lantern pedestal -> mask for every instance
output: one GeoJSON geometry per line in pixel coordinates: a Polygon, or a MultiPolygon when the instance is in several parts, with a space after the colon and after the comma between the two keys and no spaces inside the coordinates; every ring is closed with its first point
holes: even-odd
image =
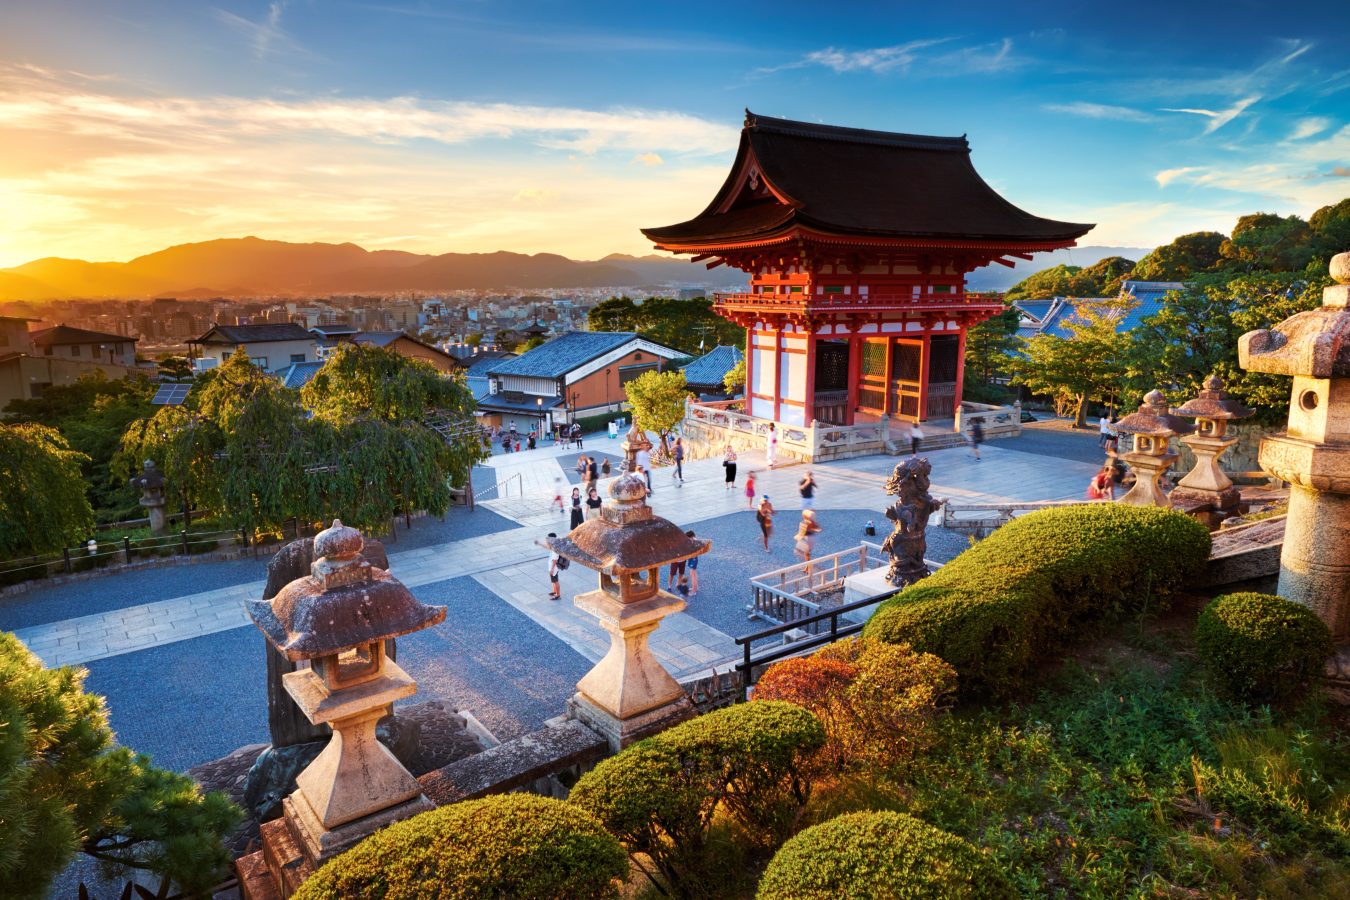
{"type": "Polygon", "coordinates": [[[1226,439],[1198,433],[1180,438],[1181,442],[1191,449],[1197,459],[1195,465],[1179,483],[1171,496],[1173,505],[1208,503],[1221,519],[1236,511],[1240,501],[1240,495],[1230,479],[1219,465],[1219,459],[1226,451],[1237,443],[1236,439],[1226,439]]]}
{"type": "Polygon", "coordinates": [[[572,716],[605,735],[615,751],[647,735],[663,729],[693,714],[692,706],[684,691],[651,651],[647,640],[666,616],[684,609],[687,604],[677,596],[661,591],[644,600],[627,604],[602,589],[577,595],[573,603],[580,609],[596,616],[611,638],[610,650],[577,685],[578,691],[568,704],[572,716]]]}
{"type": "Polygon", "coordinates": [[[1152,506],[1168,507],[1170,503],[1168,496],[1163,491],[1160,483],[1167,470],[1175,463],[1179,456],[1170,452],[1160,455],[1137,451],[1125,454],[1121,457],[1136,475],[1135,485],[1116,502],[1127,505],[1152,506]]]}

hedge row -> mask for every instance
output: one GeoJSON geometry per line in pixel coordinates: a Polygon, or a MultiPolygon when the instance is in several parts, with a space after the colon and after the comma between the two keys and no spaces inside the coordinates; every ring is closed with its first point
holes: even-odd
{"type": "Polygon", "coordinates": [[[865,635],[893,643],[909,643],[914,650],[936,654],[958,670],[963,694],[1006,693],[1019,689],[1034,663],[1060,647],[1085,626],[1140,609],[1178,587],[1185,576],[1204,566],[1210,551],[1210,537],[1203,525],[1180,513],[1160,508],[1094,504],[1041,510],[1007,524],[927,578],[901,591],[882,605],[866,626],[865,635]]]}

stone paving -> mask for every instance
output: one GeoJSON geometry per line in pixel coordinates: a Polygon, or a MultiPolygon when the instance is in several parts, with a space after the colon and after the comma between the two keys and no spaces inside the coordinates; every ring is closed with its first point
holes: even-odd
{"type": "MultiPolygon", "coordinates": [[[[408,638],[410,659],[424,688],[418,699],[446,699],[471,708],[489,728],[513,734],[557,713],[576,680],[608,648],[608,636],[592,617],[577,610],[569,598],[594,586],[594,574],[575,565],[563,574],[563,601],[547,600],[546,551],[536,543],[549,531],[565,532],[567,517],[547,507],[555,483],[577,451],[545,446],[534,451],[493,456],[488,465],[497,474],[519,475],[525,491],[449,515],[447,522],[416,524],[409,539],[389,544],[391,571],[427,602],[452,603],[460,612],[422,640],[408,638]],[[463,539],[434,542],[435,535],[471,534],[463,539]]],[[[109,694],[115,727],[129,745],[141,749],[163,748],[216,702],[257,708],[249,717],[218,710],[222,720],[239,721],[239,728],[201,729],[164,763],[181,768],[213,757],[200,755],[267,738],[261,685],[261,653],[241,601],[262,595],[261,569],[235,566],[231,585],[204,565],[161,571],[131,596],[115,587],[132,573],[34,592],[0,604],[0,628],[12,628],[48,665],[91,664],[90,688],[109,694]],[[180,678],[194,678],[204,686],[188,705],[164,699],[171,683],[151,674],[166,666],[180,678]],[[38,604],[68,610],[94,608],[94,613],[49,620],[34,609],[38,604]],[[175,596],[172,590],[195,585],[210,588],[175,596]],[[91,602],[105,594],[117,595],[122,602],[91,602]],[[223,669],[217,667],[221,654],[232,657],[223,669]]],[[[704,587],[685,612],[667,618],[651,640],[655,654],[680,679],[726,669],[737,656],[733,638],[760,627],[745,618],[746,577],[791,563],[791,537],[800,503],[795,487],[805,468],[795,464],[765,472],[761,453],[741,454],[738,488],[726,491],[719,459],[687,462],[682,486],[665,468],[654,472],[652,507],[659,514],[714,540],[713,550],[700,567],[704,587]],[[742,488],[746,472],[758,471],[758,492],[769,494],[780,513],[771,553],[763,555],[742,488]]],[[[1097,463],[1084,461],[1091,436],[1067,435],[1064,449],[1039,447],[1035,453],[1020,452],[1017,439],[985,445],[980,462],[962,447],[927,454],[934,464],[933,495],[959,503],[1080,497],[1097,463]]],[[[868,457],[812,467],[819,485],[816,504],[826,529],[817,545],[821,554],[855,545],[868,517],[885,531],[883,484],[896,460],[891,457],[868,457]]],[[[965,543],[935,529],[930,533],[942,559],[957,553],[965,543]]],[[[588,438],[586,449],[617,456],[619,440],[588,438]]]]}

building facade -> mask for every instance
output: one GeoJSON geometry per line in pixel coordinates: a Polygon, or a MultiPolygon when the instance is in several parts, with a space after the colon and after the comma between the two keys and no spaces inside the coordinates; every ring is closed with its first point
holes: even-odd
{"type": "Polygon", "coordinates": [[[202,336],[188,342],[200,362],[196,365],[200,371],[222,365],[241,346],[255,365],[267,372],[277,372],[294,363],[312,362],[317,359],[317,342],[314,335],[294,323],[280,324],[234,325],[214,325],[202,336]]]}
{"type": "Polygon", "coordinates": [[[33,355],[107,364],[129,368],[136,366],[135,348],[138,338],[59,325],[30,332],[28,338],[31,343],[33,355]]]}

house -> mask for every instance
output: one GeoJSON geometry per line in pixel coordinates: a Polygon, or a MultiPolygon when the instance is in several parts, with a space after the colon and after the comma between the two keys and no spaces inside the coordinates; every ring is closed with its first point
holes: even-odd
{"type": "MultiPolygon", "coordinates": [[[[1066,337],[1068,333],[1063,323],[1073,315],[1077,304],[1106,302],[1106,298],[1075,298],[1057,297],[1049,300],[1022,300],[1012,303],[1021,313],[1018,335],[1025,339],[1044,334],[1066,337]]],[[[1117,330],[1128,331],[1139,325],[1142,320],[1164,308],[1167,293],[1185,288],[1182,282],[1127,281],[1122,282],[1120,297],[1128,296],[1138,301],[1137,306],[1124,316],[1117,330]]]]}
{"type": "Polygon", "coordinates": [[[76,328],[64,325],[31,331],[27,337],[32,344],[32,355],[103,363],[130,368],[136,366],[135,349],[137,338],[76,328]]]}
{"type": "Polygon", "coordinates": [[[471,357],[460,361],[467,366],[464,370],[466,383],[473,394],[475,401],[480,402],[488,398],[491,393],[490,382],[488,371],[500,362],[506,359],[514,358],[515,354],[503,351],[486,351],[478,357],[471,357]]]}
{"type": "Polygon", "coordinates": [[[305,386],[324,365],[324,360],[292,363],[273,373],[282,383],[284,387],[290,388],[298,391],[305,386]]]}
{"type": "Polygon", "coordinates": [[[464,364],[455,357],[439,349],[401,332],[366,332],[356,334],[353,339],[354,343],[389,349],[411,359],[417,359],[428,363],[445,375],[464,369],[464,364]]]}
{"type": "Polygon", "coordinates": [[[632,332],[567,332],[517,357],[499,362],[488,369],[489,395],[478,405],[478,414],[484,425],[516,423],[518,430],[549,429],[553,424],[621,409],[625,401],[624,385],[647,371],[662,371],[669,362],[685,355],[632,332]]]}
{"type": "Polygon", "coordinates": [[[681,370],[685,375],[689,390],[699,396],[708,395],[723,397],[727,394],[723,379],[728,372],[744,359],[744,354],[738,346],[719,345],[708,353],[685,366],[681,370]]]}
{"type": "MultiPolygon", "coordinates": [[[[122,378],[145,373],[134,367],[134,349],[119,354],[114,344],[112,356],[116,359],[130,359],[130,365],[110,361],[105,341],[62,343],[75,337],[101,334],[62,326],[34,331],[28,331],[28,323],[35,320],[18,317],[0,316],[0,413],[14,400],[38,398],[50,386],[72,384],[82,376],[98,371],[109,378],[122,378]],[[45,334],[49,340],[39,347],[33,338],[45,334]],[[78,354],[71,351],[73,347],[81,348],[78,354]]],[[[135,340],[109,335],[100,336],[128,343],[134,347],[135,340]]]]}
{"type": "Polygon", "coordinates": [[[237,348],[242,347],[255,365],[267,372],[276,372],[294,363],[308,362],[317,360],[317,341],[314,335],[295,323],[280,324],[232,325],[214,325],[201,337],[188,341],[189,346],[197,348],[197,370],[203,371],[223,364],[237,348]]]}

